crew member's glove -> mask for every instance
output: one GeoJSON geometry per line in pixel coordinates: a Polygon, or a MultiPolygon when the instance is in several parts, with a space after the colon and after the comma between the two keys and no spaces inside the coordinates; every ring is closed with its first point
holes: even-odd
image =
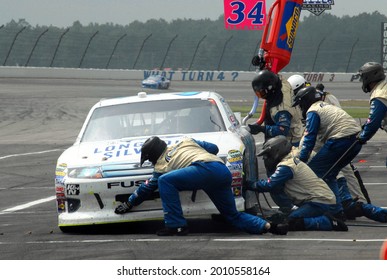
{"type": "Polygon", "coordinates": [[[358,142],[362,145],[366,144],[367,141],[366,140],[361,138],[360,135],[362,133],[359,133],[356,138],[358,142]]]}
{"type": "Polygon", "coordinates": [[[250,128],[250,133],[255,135],[256,134],[261,133],[259,132],[263,132],[264,133],[266,129],[265,126],[262,126],[258,124],[248,124],[249,130],[250,128]]]}
{"type": "Polygon", "coordinates": [[[382,120],[380,128],[385,131],[387,132],[387,122],[386,122],[383,120],[382,120]]]}
{"type": "Polygon", "coordinates": [[[246,185],[246,189],[252,191],[257,191],[256,184],[254,181],[247,180],[246,185]]]}
{"type": "Polygon", "coordinates": [[[117,207],[116,206],[115,213],[118,214],[124,214],[128,212],[132,209],[133,206],[128,202],[123,202],[122,204],[117,207]]]}
{"type": "Polygon", "coordinates": [[[251,62],[253,66],[255,66],[259,67],[260,70],[263,70],[265,67],[265,61],[263,57],[258,55],[256,55],[252,58],[252,62],[251,62]]]}

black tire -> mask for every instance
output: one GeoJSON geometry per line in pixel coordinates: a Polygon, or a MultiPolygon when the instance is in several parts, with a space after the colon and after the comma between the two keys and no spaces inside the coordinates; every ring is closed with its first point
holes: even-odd
{"type": "Polygon", "coordinates": [[[79,232],[79,228],[78,230],[77,227],[67,226],[59,226],[59,229],[64,233],[75,233],[79,232]]]}
{"type": "MultiPolygon", "coordinates": [[[[246,174],[247,174],[246,170],[248,170],[247,166],[248,162],[244,152],[243,154],[243,168],[242,187],[242,195],[245,200],[245,204],[244,209],[245,207],[245,212],[254,215],[256,215],[260,213],[256,207],[248,208],[247,199],[246,194],[247,196],[247,178],[246,174]]],[[[257,169],[256,171],[258,175],[258,160],[256,156],[255,157],[255,165],[257,169]]],[[[252,193],[251,190],[250,193],[252,193]]]]}

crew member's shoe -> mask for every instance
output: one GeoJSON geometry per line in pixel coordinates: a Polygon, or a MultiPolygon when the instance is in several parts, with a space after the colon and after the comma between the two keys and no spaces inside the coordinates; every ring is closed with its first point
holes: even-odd
{"type": "Polygon", "coordinates": [[[159,236],[171,236],[175,235],[180,236],[184,236],[188,234],[189,232],[188,227],[184,226],[185,227],[180,227],[174,228],[166,227],[162,229],[157,231],[156,234],[159,236]]]}
{"type": "Polygon", "coordinates": [[[348,231],[348,228],[346,224],[341,220],[335,217],[330,213],[325,213],[324,215],[328,217],[330,220],[332,225],[332,229],[335,231],[348,231]]]}
{"type": "Polygon", "coordinates": [[[289,229],[289,225],[287,224],[282,224],[270,223],[270,229],[268,231],[273,234],[278,235],[285,235],[287,234],[289,229]]]}
{"type": "Polygon", "coordinates": [[[133,206],[128,202],[123,202],[122,204],[115,208],[115,213],[118,214],[123,214],[127,213],[131,210],[133,206]]]}

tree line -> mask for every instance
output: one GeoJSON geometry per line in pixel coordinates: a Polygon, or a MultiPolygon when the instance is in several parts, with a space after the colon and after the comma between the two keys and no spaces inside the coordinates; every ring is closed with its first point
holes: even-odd
{"type": "MultiPolygon", "coordinates": [[[[51,26],[31,26],[25,19],[12,20],[8,23],[0,26],[0,65],[11,66],[92,68],[111,69],[151,69],[170,68],[176,70],[200,70],[251,71],[255,69],[251,64],[251,59],[259,47],[262,34],[261,30],[225,30],[223,16],[216,20],[205,19],[201,20],[180,19],[169,22],[162,19],[154,19],[144,22],[134,21],[127,25],[119,25],[110,23],[102,24],[92,23],[84,26],[78,21],[66,28],[51,26]]],[[[292,72],[314,71],[319,72],[356,72],[361,65],[368,61],[381,61],[381,22],[387,22],[387,17],[377,12],[340,17],[325,13],[318,16],[311,14],[304,17],[300,22],[290,64],[282,70],[292,72]]]]}

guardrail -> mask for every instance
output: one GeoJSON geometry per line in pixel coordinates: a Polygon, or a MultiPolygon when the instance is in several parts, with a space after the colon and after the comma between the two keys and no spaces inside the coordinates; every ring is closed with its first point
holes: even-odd
{"type": "MultiPolygon", "coordinates": [[[[257,73],[254,71],[213,71],[165,70],[144,70],[94,69],[72,68],[33,67],[4,66],[0,68],[0,78],[48,78],[71,79],[109,79],[142,80],[153,74],[161,74],[173,81],[218,81],[232,82],[247,81],[251,81],[257,73]]],[[[359,75],[356,73],[333,73],[311,72],[282,72],[279,74],[286,78],[294,74],[299,74],[304,76],[306,80],[314,83],[345,82],[359,82],[359,75]]]]}

